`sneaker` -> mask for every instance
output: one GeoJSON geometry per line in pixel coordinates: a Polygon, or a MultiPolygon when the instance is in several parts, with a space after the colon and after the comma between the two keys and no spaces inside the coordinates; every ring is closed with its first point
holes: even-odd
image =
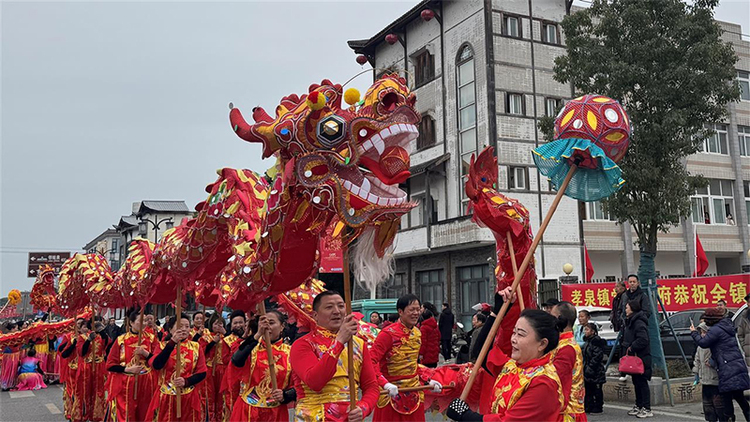
{"type": "Polygon", "coordinates": [[[626,376],[622,376],[618,378],[619,382],[626,382],[627,379],[626,376]]]}
{"type": "Polygon", "coordinates": [[[654,416],[651,410],[650,409],[643,408],[642,407],[636,416],[638,418],[645,418],[652,417],[654,416]]]}
{"type": "Polygon", "coordinates": [[[636,416],[639,412],[640,414],[640,408],[636,406],[634,406],[627,414],[630,416],[636,416]]]}

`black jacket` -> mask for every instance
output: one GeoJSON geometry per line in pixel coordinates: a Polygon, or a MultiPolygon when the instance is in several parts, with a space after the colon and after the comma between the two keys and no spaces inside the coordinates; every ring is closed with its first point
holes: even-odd
{"type": "Polygon", "coordinates": [[[584,380],[591,383],[602,384],[606,382],[604,355],[604,348],[607,342],[597,335],[590,338],[586,338],[582,351],[584,370],[584,380]]]}
{"type": "Polygon", "coordinates": [[[703,338],[697,331],[690,332],[694,341],[699,347],[711,349],[712,358],[716,362],[719,379],[719,391],[723,393],[733,391],[750,389],[750,378],[748,375],[748,370],[738,344],[736,337],[736,330],[731,320],[725,318],[720,320],[717,324],[711,326],[703,338]]]}
{"type": "Polygon", "coordinates": [[[452,337],[452,333],[455,320],[454,316],[450,309],[446,308],[441,312],[438,323],[439,329],[441,336],[441,340],[446,340],[450,341],[452,337]]]}
{"type": "Polygon", "coordinates": [[[610,321],[612,324],[614,332],[618,332],[622,329],[623,321],[621,317],[622,305],[622,300],[626,292],[622,292],[613,298],[612,303],[612,310],[610,316],[610,321]]]}
{"type": "Polygon", "coordinates": [[[648,330],[648,321],[647,317],[643,311],[638,311],[625,319],[624,331],[621,349],[621,356],[627,354],[640,357],[644,364],[644,376],[650,381],[652,372],[652,360],[650,350],[650,340],[648,330]]]}
{"type": "Polygon", "coordinates": [[[627,303],[632,300],[638,300],[641,306],[641,312],[644,313],[647,320],[650,318],[651,312],[650,301],[648,296],[645,291],[640,286],[634,291],[626,290],[622,296],[620,307],[620,312],[621,318],[623,325],[626,318],[625,308],[627,303]]]}

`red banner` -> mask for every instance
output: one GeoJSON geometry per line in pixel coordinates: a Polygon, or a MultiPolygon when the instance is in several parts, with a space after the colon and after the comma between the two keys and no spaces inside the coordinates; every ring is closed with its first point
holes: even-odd
{"type": "Polygon", "coordinates": [[[319,273],[343,273],[343,252],[340,246],[341,242],[340,241],[336,242],[326,241],[324,236],[319,243],[320,263],[319,273]]]}
{"type": "MultiPolygon", "coordinates": [[[[748,282],[750,282],[750,274],[733,275],[676,279],[658,279],[658,290],[667,311],[671,312],[676,311],[714,307],[718,300],[726,300],[728,308],[740,308],[744,303],[744,298],[748,292],[748,282]]],[[[615,296],[614,283],[589,283],[585,284],[561,284],[562,300],[570,302],[577,306],[591,306],[611,308],[612,300],[615,296]]]]}

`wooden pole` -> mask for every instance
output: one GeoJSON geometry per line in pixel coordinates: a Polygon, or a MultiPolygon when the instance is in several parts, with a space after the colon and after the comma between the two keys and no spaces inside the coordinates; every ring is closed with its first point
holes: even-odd
{"type": "MultiPolygon", "coordinates": [[[[176,311],[176,320],[175,324],[178,328],[181,323],[182,313],[182,292],[181,285],[178,284],[177,288],[176,311]]],[[[176,342],[176,352],[175,373],[177,377],[180,377],[182,369],[181,366],[181,348],[180,346],[181,342],[176,342]]],[[[176,390],[176,413],[178,418],[181,418],[181,388],[177,387],[176,390]]]]}
{"type": "MultiPolygon", "coordinates": [[[[532,243],[532,244],[515,276],[511,289],[512,292],[517,289],[521,279],[533,258],[536,249],[543,236],[543,235],[571,180],[577,169],[573,164],[568,172],[556,195],[540,228],[532,243]]],[[[465,401],[467,399],[474,382],[494,340],[496,334],[501,322],[509,307],[511,302],[506,300],[503,305],[493,324],[474,365],[472,371],[461,395],[461,399],[465,401]]]]}
{"type": "MultiPolygon", "coordinates": [[[[347,342],[347,368],[349,383],[350,405],[350,409],[354,409],[356,405],[357,397],[356,383],[354,377],[354,367],[353,338],[347,342]]],[[[346,312],[347,316],[352,313],[351,302],[351,283],[349,271],[349,257],[348,253],[349,247],[344,240],[342,248],[343,248],[343,261],[344,283],[344,296],[346,307],[346,312]]]]}
{"type": "MultiPolygon", "coordinates": [[[[143,328],[144,312],[145,307],[141,306],[139,317],[139,321],[140,329],[139,329],[137,346],[136,350],[139,349],[142,343],[142,335],[144,327],[143,328]]],[[[135,400],[137,399],[138,383],[138,378],[139,374],[135,374],[133,398],[135,400]]],[[[126,315],[126,321],[130,321],[129,320],[126,315]]]]}
{"type": "MultiPolygon", "coordinates": [[[[506,232],[507,238],[507,243],[509,252],[511,259],[513,271],[514,279],[518,273],[517,263],[516,260],[514,248],[512,241],[512,237],[510,231],[506,232]]],[[[523,300],[522,289],[519,283],[517,290],[517,294],[521,311],[525,310],[524,298],[523,300]]]]}
{"type": "MultiPolygon", "coordinates": [[[[276,390],[278,388],[277,383],[275,365],[275,360],[273,354],[273,348],[271,343],[270,334],[267,330],[264,330],[263,337],[267,354],[268,363],[269,367],[269,373],[271,380],[272,390],[276,390]]],[[[264,301],[260,301],[257,306],[259,315],[264,316],[266,313],[265,305],[264,301]]]]}

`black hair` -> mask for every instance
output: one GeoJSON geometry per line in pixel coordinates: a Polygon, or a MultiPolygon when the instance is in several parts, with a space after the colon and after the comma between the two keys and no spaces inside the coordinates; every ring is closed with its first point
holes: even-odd
{"type": "Polygon", "coordinates": [[[423,321],[434,317],[433,313],[428,309],[425,309],[421,315],[421,318],[423,321]]]}
{"type": "Polygon", "coordinates": [[[220,321],[221,325],[225,325],[225,321],[224,320],[220,313],[221,312],[216,311],[218,312],[213,313],[208,320],[207,327],[209,331],[213,332],[213,326],[216,321],[220,321]]]}
{"type": "Polygon", "coordinates": [[[410,305],[415,302],[421,305],[419,298],[415,295],[410,293],[400,297],[397,301],[396,306],[397,310],[404,310],[410,305]]]}
{"type": "Polygon", "coordinates": [[[139,311],[135,310],[133,310],[129,313],[128,314],[127,319],[132,323],[136,321],[138,319],[139,315],[139,311]]]}
{"type": "Polygon", "coordinates": [[[634,274],[629,274],[627,277],[628,280],[630,277],[634,277],[638,282],[639,280],[639,279],[638,275],[634,274]]]}
{"type": "Polygon", "coordinates": [[[425,310],[429,310],[432,314],[433,316],[437,316],[440,314],[437,309],[435,305],[430,302],[425,302],[422,304],[425,309],[425,310]]]}
{"type": "Polygon", "coordinates": [[[558,299],[554,298],[550,298],[541,305],[544,307],[553,307],[560,303],[560,302],[558,299]]]}
{"type": "Polygon", "coordinates": [[[575,307],[572,303],[566,301],[562,301],[557,304],[553,307],[559,311],[560,315],[557,317],[558,321],[557,325],[560,332],[561,332],[568,327],[572,327],[575,323],[577,315],[575,307]]]}
{"type": "Polygon", "coordinates": [[[398,319],[399,318],[398,314],[389,314],[388,317],[388,321],[392,323],[395,323],[398,319]]]}
{"type": "Polygon", "coordinates": [[[193,312],[192,319],[194,321],[196,316],[199,315],[203,315],[205,320],[205,316],[204,312],[200,311],[198,311],[194,313],[193,312]]]}
{"type": "Polygon", "coordinates": [[[327,290],[320,293],[314,298],[312,308],[313,306],[313,311],[317,311],[319,309],[320,303],[324,297],[332,296],[336,295],[341,297],[341,296],[338,292],[330,290],[327,290]]]}
{"type": "MultiPolygon", "coordinates": [[[[176,325],[177,321],[177,316],[170,316],[166,323],[165,322],[164,328],[167,332],[171,332],[172,328],[176,325]]],[[[184,319],[190,321],[189,317],[185,314],[181,314],[181,319],[184,319]]]]}
{"type": "Polygon", "coordinates": [[[596,323],[590,322],[585,325],[585,326],[589,328],[590,330],[594,332],[595,335],[599,334],[598,333],[598,327],[596,323]]]}
{"type": "Polygon", "coordinates": [[[19,325],[13,322],[7,322],[5,325],[5,329],[8,331],[10,331],[14,329],[19,325]]]}
{"type": "Polygon", "coordinates": [[[245,320],[247,319],[244,311],[240,310],[235,310],[230,314],[229,318],[229,322],[231,325],[232,320],[237,317],[241,317],[245,320]]]}
{"type": "Polygon", "coordinates": [[[727,303],[725,300],[721,299],[717,301],[717,305],[719,303],[723,303],[726,307],[727,303]]]}
{"type": "Polygon", "coordinates": [[[631,311],[634,313],[638,312],[642,310],[640,301],[636,299],[627,302],[627,306],[630,306],[631,311]]]}
{"type": "Polygon", "coordinates": [[[483,324],[486,322],[487,318],[487,316],[482,312],[478,312],[473,315],[477,318],[477,320],[483,324]]]}
{"type": "Polygon", "coordinates": [[[588,318],[592,317],[591,316],[590,312],[589,311],[584,309],[585,310],[580,310],[579,313],[580,314],[582,313],[583,314],[588,318]]]}
{"type": "Polygon", "coordinates": [[[30,357],[34,357],[36,354],[36,350],[32,347],[30,348],[29,348],[26,354],[30,357]]]}
{"type": "Polygon", "coordinates": [[[276,315],[280,323],[283,325],[286,323],[286,315],[279,311],[274,309],[275,310],[269,310],[265,313],[268,314],[272,314],[276,315]]]}
{"type": "Polygon", "coordinates": [[[446,302],[444,302],[443,305],[444,306],[448,308],[449,310],[450,308],[450,304],[446,302]]]}
{"type": "Polygon", "coordinates": [[[87,329],[92,330],[92,322],[89,318],[87,321],[86,319],[86,325],[87,329]]]}
{"type": "Polygon", "coordinates": [[[370,319],[371,319],[373,314],[377,314],[378,317],[382,319],[382,318],[379,312],[378,311],[374,311],[370,313],[370,319]]]}
{"type": "Polygon", "coordinates": [[[526,309],[520,313],[520,318],[525,318],[531,326],[535,332],[537,340],[548,339],[548,344],[544,350],[545,354],[558,347],[559,339],[559,332],[556,327],[557,319],[548,313],[544,311],[536,309],[526,309]]]}

